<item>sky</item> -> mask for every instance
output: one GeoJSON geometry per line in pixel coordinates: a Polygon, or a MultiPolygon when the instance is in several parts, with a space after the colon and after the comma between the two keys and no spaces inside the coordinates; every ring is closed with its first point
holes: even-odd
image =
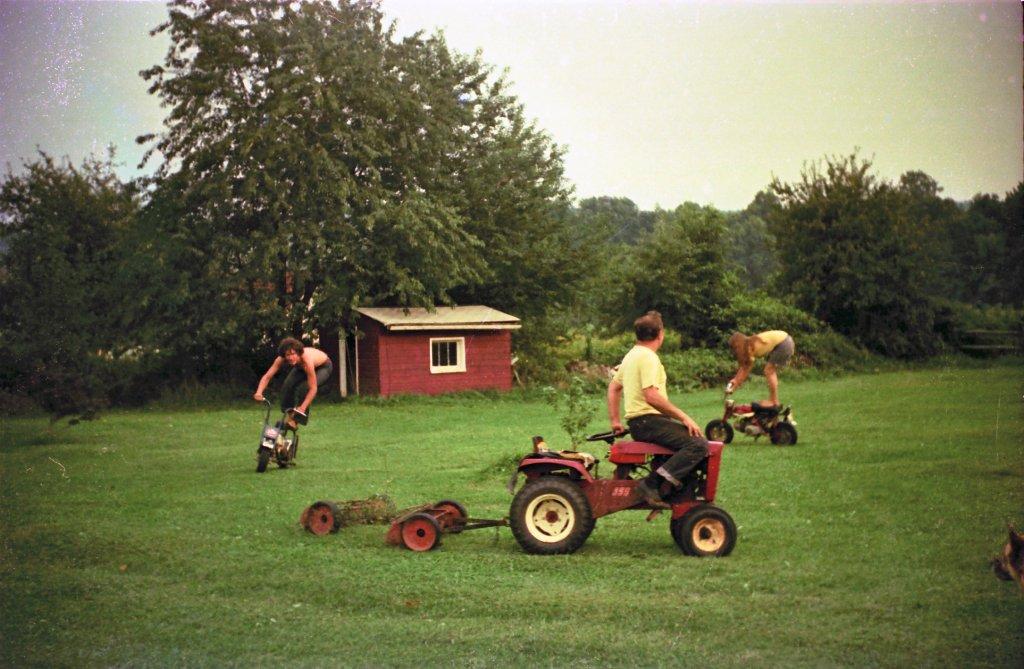
{"type": "MultiPolygon", "coordinates": [[[[858,154],[872,160],[877,175],[894,180],[908,170],[923,170],[938,182],[946,196],[965,201],[977,193],[1005,194],[1024,178],[1024,121],[1022,117],[1022,9],[1019,0],[992,2],[699,2],[632,0],[382,0],[382,9],[401,34],[442,29],[451,48],[470,55],[479,49],[483,60],[506,74],[527,115],[565,149],[565,173],[578,198],[609,195],[631,198],[641,209],[672,208],[687,201],[728,210],[742,209],[776,176],[785,181],[797,180],[804,165],[831,155],[858,154]]],[[[159,2],[61,2],[46,0],[0,0],[0,167],[16,169],[38,149],[75,162],[115,144],[123,178],[150,172],[156,164],[136,168],[144,150],[133,142],[137,135],[159,131],[165,113],[137,72],[164,60],[166,37],[147,34],[166,14],[159,2]]]]}

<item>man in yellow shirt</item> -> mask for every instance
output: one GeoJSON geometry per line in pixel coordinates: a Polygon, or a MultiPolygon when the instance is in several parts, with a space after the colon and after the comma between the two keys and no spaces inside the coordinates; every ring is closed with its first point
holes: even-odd
{"type": "Polygon", "coordinates": [[[608,386],[607,397],[608,411],[613,431],[621,431],[623,427],[620,417],[620,404],[625,396],[626,420],[631,434],[637,440],[659,444],[675,451],[674,455],[662,466],[651,472],[638,486],[639,492],[652,507],[665,509],[670,506],[661,498],[660,489],[663,480],[676,487],[680,486],[688,473],[708,455],[707,443],[700,428],[688,415],[671,403],[667,396],[667,376],[657,353],[664,340],[664,326],[658,311],[649,311],[634,322],[636,343],[623,359],[608,386]]]}
{"type": "Polygon", "coordinates": [[[785,366],[793,355],[795,347],[792,337],[783,330],[770,330],[748,337],[739,332],[734,332],[729,341],[729,345],[739,365],[739,369],[726,387],[726,393],[737,391],[748,377],[756,358],[765,357],[764,374],[769,390],[770,398],[769,402],[761,402],[762,406],[778,406],[778,384],[777,369],[785,366]]]}

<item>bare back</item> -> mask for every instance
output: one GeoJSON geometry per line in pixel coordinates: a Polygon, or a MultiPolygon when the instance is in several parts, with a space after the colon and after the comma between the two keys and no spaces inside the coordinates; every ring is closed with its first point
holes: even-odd
{"type": "Polygon", "coordinates": [[[302,359],[304,366],[307,365],[311,369],[315,369],[323,365],[329,360],[329,356],[324,352],[318,349],[311,347],[304,347],[302,355],[302,359]]]}

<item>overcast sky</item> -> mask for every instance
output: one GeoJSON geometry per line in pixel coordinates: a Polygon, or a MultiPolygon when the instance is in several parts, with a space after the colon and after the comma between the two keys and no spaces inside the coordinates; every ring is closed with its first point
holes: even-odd
{"type": "MultiPolygon", "coordinates": [[[[507,72],[528,115],[566,150],[566,175],[579,196],[626,196],[645,209],[691,201],[730,210],[742,208],[776,175],[786,180],[796,179],[804,162],[859,148],[883,178],[897,179],[906,170],[922,170],[937,180],[947,195],[963,201],[980,192],[1003,194],[1024,178],[1021,3],[1016,0],[958,3],[670,2],[611,0],[384,0],[381,6],[402,32],[443,29],[452,48],[469,54],[479,48],[485,61],[507,72]]],[[[75,161],[112,143],[118,147],[123,177],[134,176],[143,150],[132,142],[136,135],[159,130],[165,110],[148,94],[138,71],[163,60],[167,38],[147,35],[166,13],[162,3],[0,0],[0,165],[18,165],[38,148],[75,161]]]]}

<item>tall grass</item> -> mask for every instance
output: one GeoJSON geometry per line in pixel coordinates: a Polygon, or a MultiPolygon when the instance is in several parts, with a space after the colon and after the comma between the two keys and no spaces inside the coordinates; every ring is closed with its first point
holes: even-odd
{"type": "MultiPolygon", "coordinates": [[[[298,468],[256,475],[254,453],[262,415],[259,406],[113,412],[97,422],[53,430],[44,419],[5,419],[0,429],[0,666],[328,665],[335,666],[1021,666],[1024,662],[1024,600],[1015,586],[994,579],[987,562],[1004,540],[1007,521],[1024,522],[1024,371],[1018,365],[891,372],[812,381],[782,380],[782,399],[794,403],[800,438],[796,447],[779,448],[741,436],[725,450],[718,501],[740,525],[734,555],[718,560],[686,558],[674,546],[664,517],[645,524],[643,513],[625,512],[605,517],[579,553],[545,558],[523,553],[506,530],[480,530],[445,537],[440,549],[421,555],[383,544],[384,527],[362,525],[319,539],[299,529],[301,509],[317,499],[345,500],[386,493],[401,507],[448,498],[460,500],[474,517],[502,517],[508,510],[507,465],[540,433],[555,447],[566,445],[557,416],[539,395],[469,396],[319,404],[302,436],[298,468]]],[[[672,397],[702,424],[721,412],[721,395],[708,391],[672,397]]],[[[763,381],[753,379],[743,393],[763,392],[763,381]]]]}

